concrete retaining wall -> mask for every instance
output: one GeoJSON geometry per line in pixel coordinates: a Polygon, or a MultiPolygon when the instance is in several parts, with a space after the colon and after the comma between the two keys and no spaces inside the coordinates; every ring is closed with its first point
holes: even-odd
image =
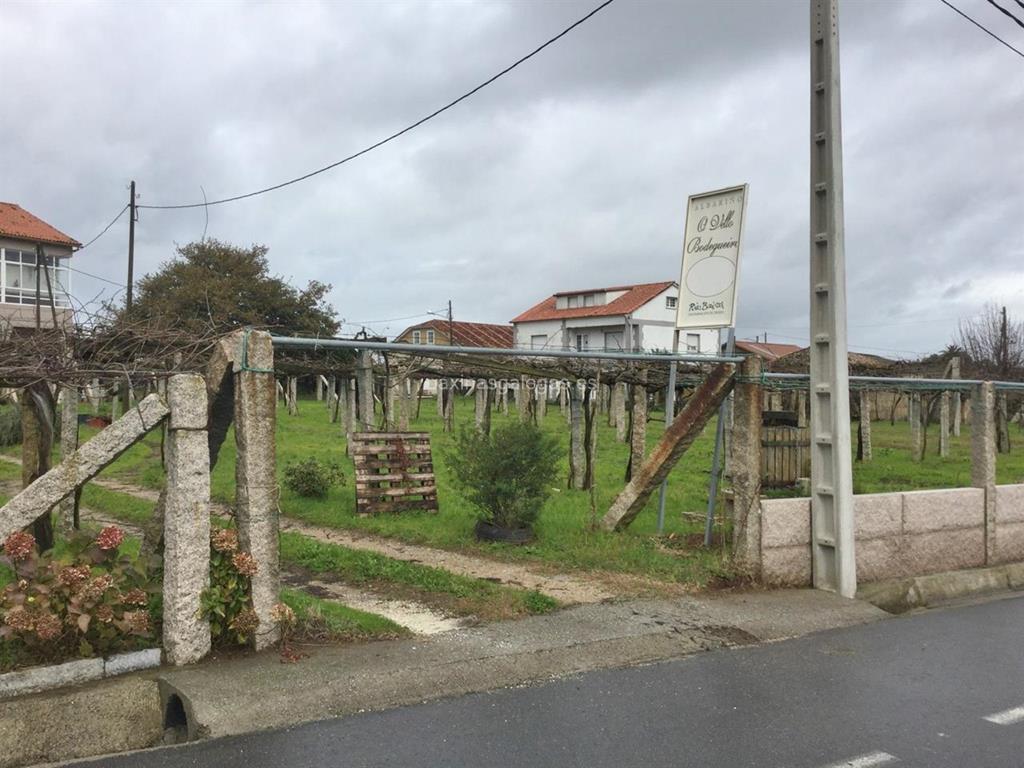
{"type": "MultiPolygon", "coordinates": [[[[996,494],[993,556],[986,559],[985,489],[967,488],[861,495],[854,496],[857,574],[858,582],[871,582],[1024,560],[1024,485],[997,486],[996,494]]],[[[810,498],[793,499],[764,499],[760,501],[761,525],[761,576],[766,583],[793,586],[811,585],[810,498]]]]}

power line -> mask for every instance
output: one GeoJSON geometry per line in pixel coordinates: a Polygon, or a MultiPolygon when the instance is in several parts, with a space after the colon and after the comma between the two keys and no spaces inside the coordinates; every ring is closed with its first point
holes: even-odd
{"type": "Polygon", "coordinates": [[[990,4],[1012,20],[1020,27],[1024,28],[1024,22],[1009,10],[996,3],[995,0],[987,0],[990,4]]]}
{"type": "Polygon", "coordinates": [[[946,0],[938,0],[942,3],[954,11],[962,17],[983,31],[991,37],[1023,58],[1024,58],[1024,52],[1018,49],[992,32],[984,26],[946,0]]]}
{"type": "Polygon", "coordinates": [[[465,100],[499,79],[548,47],[588,20],[615,0],[606,0],[598,6],[553,37],[499,72],[447,104],[406,127],[371,145],[335,162],[289,180],[251,192],[213,201],[189,204],[161,205],[140,205],[136,208],[155,210],[187,209],[212,206],[241,200],[257,196],[289,186],[308,179],[347,163],[392,141],[422,125],[465,100]]]}
{"type": "Polygon", "coordinates": [[[83,250],[91,245],[101,237],[116,223],[129,207],[127,203],[101,232],[79,248],[79,251],[83,250]]]}
{"type": "Polygon", "coordinates": [[[73,272],[87,276],[110,284],[122,289],[126,288],[125,284],[120,283],[70,266],[65,267],[73,272]]]}

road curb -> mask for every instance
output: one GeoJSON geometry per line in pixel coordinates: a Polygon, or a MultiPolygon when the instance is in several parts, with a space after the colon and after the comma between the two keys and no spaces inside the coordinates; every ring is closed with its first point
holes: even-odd
{"type": "Polygon", "coordinates": [[[868,602],[891,613],[904,613],[913,609],[931,607],[952,600],[1003,591],[1024,590],[1024,564],[1008,564],[986,568],[946,572],[915,577],[877,582],[863,585],[858,589],[857,598],[868,602]]]}

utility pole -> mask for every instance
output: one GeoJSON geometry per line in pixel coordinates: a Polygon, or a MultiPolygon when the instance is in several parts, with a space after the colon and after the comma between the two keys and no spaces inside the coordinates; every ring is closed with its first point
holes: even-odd
{"type": "Polygon", "coordinates": [[[132,308],[133,292],[134,252],[135,230],[135,225],[137,212],[136,205],[136,190],[135,180],[130,181],[130,191],[129,210],[130,214],[129,225],[128,259],[126,301],[126,315],[130,313],[132,308]]]}
{"type": "Polygon", "coordinates": [[[810,196],[810,341],[812,574],[814,586],[852,598],[856,592],[856,577],[849,396],[845,271],[840,76],[838,21],[838,0],[810,0],[811,67],[810,88],[810,139],[811,161],[810,196]]]}
{"type": "Polygon", "coordinates": [[[449,344],[450,346],[454,346],[453,326],[453,321],[452,302],[449,298],[448,303],[448,322],[449,344]]]}
{"type": "Polygon", "coordinates": [[[1009,357],[1008,340],[1007,317],[1007,308],[1003,305],[1001,315],[1000,344],[999,356],[1000,376],[1005,379],[1009,373],[1009,357]]]}

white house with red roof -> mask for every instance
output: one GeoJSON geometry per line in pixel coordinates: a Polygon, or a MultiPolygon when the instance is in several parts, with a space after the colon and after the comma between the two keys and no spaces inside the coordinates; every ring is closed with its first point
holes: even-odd
{"type": "Polygon", "coordinates": [[[55,315],[59,326],[72,322],[70,304],[70,278],[67,263],[74,250],[81,247],[80,243],[14,203],[0,202],[0,339],[9,328],[52,328],[55,315]]]}
{"type": "Polygon", "coordinates": [[[511,348],[513,344],[513,328],[509,325],[456,321],[449,321],[445,319],[432,319],[407,328],[395,338],[396,342],[404,343],[492,348],[511,348]]]}
{"type": "MultiPolygon", "coordinates": [[[[545,349],[572,349],[584,351],[668,351],[672,349],[679,289],[675,281],[662,282],[560,292],[548,297],[512,320],[515,346],[519,348],[545,349]]],[[[715,354],[718,343],[718,331],[704,329],[681,331],[679,351],[715,354]]]]}

